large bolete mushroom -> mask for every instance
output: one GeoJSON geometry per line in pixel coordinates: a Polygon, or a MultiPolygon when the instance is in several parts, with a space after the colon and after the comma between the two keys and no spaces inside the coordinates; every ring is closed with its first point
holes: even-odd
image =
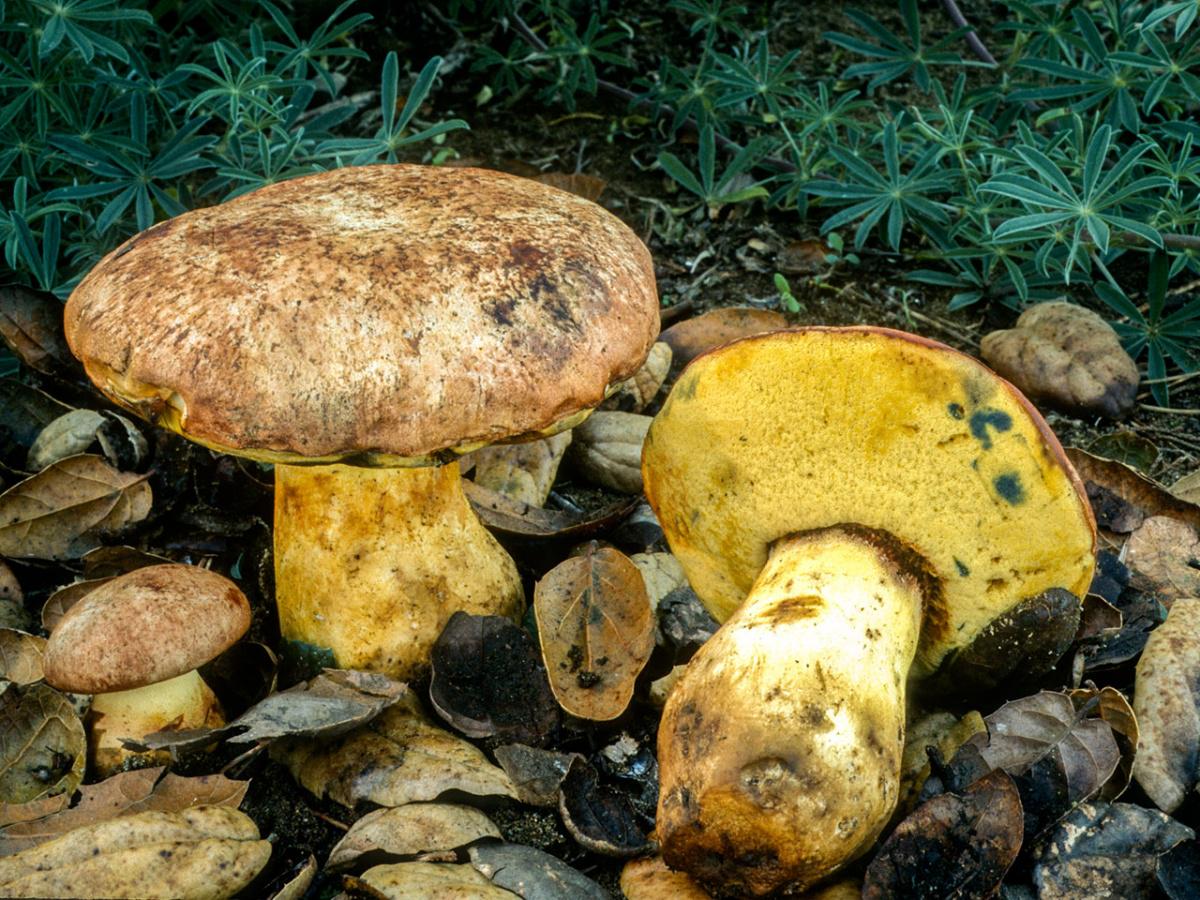
{"type": "Polygon", "coordinates": [[[45,679],[52,687],[71,692],[95,694],[87,720],[91,734],[89,754],[95,774],[108,775],[135,754],[125,749],[121,739],[138,739],[159,730],[181,730],[224,725],[224,715],[218,700],[196,670],[234,644],[250,626],[250,607],[244,595],[232,581],[207,569],[179,564],[161,564],[133,570],[95,588],[70,607],[53,629],[44,652],[45,679]]]}
{"type": "Polygon", "coordinates": [[[601,206],[536,182],[490,171],[393,165],[342,169],[271,185],[212,208],[187,213],[138,234],[104,258],[75,289],[66,306],[66,337],[92,379],[114,401],[207,447],[276,464],[275,562],[277,599],[284,638],[331,650],[337,664],[409,677],[428,664],[428,650],[453,612],[518,616],[524,596],[515,565],[475,517],[461,489],[457,456],[486,444],[554,434],[575,424],[646,357],[658,330],[658,307],[650,256],[638,237],[601,206]]]}
{"type": "Polygon", "coordinates": [[[723,626],[695,657],[668,698],[659,733],[660,795],[657,826],[665,860],[723,895],[760,895],[810,886],[869,848],[891,815],[898,796],[907,681],[957,671],[981,640],[1011,656],[1005,663],[1045,667],[1053,663],[1039,643],[997,633],[995,623],[1030,604],[1044,610],[1044,596],[1086,592],[1094,566],[1095,526],[1082,487],[1050,429],[1018,391],[971,358],[927,339],[879,328],[809,328],[747,338],[701,356],[682,374],[648,434],[643,463],[647,495],[694,590],[723,626]]]}

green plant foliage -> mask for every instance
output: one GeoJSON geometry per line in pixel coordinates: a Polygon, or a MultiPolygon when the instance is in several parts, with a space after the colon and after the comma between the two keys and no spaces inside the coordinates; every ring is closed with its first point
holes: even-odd
{"type": "MultiPolygon", "coordinates": [[[[888,22],[850,8],[846,30],[827,33],[839,70],[811,73],[793,49],[774,45],[768,23],[740,4],[718,0],[673,0],[663,14],[682,37],[677,49],[632,83],[641,89],[636,101],[658,114],[667,141],[692,128],[700,135],[692,161],[675,148],[657,154],[661,170],[712,209],[723,204],[758,202],[819,219],[823,233],[852,228],[854,248],[881,244],[924,266],[908,273],[913,280],[951,289],[953,309],[994,301],[1019,309],[1030,302],[1061,296],[1101,299],[1130,347],[1143,353],[1151,369],[1188,367],[1197,352],[1178,352],[1194,339],[1192,308],[1128,300],[1150,286],[1127,284],[1126,303],[1114,301],[1107,266],[1124,253],[1166,264],[1170,279],[1200,272],[1200,127],[1192,121],[1200,95],[1200,3],[1145,0],[999,0],[986,30],[994,64],[978,61],[938,5],[904,0],[888,22]]],[[[527,25],[495,70],[494,95],[502,99],[558,77],[557,88],[542,95],[572,103],[604,77],[620,82],[629,53],[619,37],[631,30],[604,3],[581,0],[495,0],[497,16],[527,25]],[[585,25],[589,34],[614,36],[603,48],[619,65],[603,63],[566,80],[546,66],[554,47],[569,46],[585,25]]],[[[480,60],[500,57],[500,49],[480,48],[480,60]]],[[[578,58],[559,54],[561,67],[579,66],[578,58]]],[[[495,40],[512,40],[514,30],[501,28],[495,40]]],[[[1122,273],[1146,269],[1123,264],[1122,273]]]]}
{"type": "Polygon", "coordinates": [[[397,159],[396,150],[466,126],[463,121],[421,122],[419,110],[435,86],[440,59],[432,58],[410,82],[393,52],[384,61],[377,111],[361,109],[340,94],[354,66],[363,66],[367,55],[354,44],[354,35],[372,17],[352,11],[353,0],[340,4],[303,34],[294,23],[311,17],[272,2],[242,3],[213,0],[164,0],[150,12],[137,3],[102,0],[10,0],[0,5],[0,238],[12,281],[65,295],[92,264],[135,232],[191,208],[216,203],[262,185],[335,166],[397,159]],[[396,107],[402,84],[407,88],[402,110],[396,107]]]}

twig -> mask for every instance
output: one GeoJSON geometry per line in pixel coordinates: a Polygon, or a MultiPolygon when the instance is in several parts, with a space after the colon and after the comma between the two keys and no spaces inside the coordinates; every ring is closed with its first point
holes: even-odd
{"type": "Polygon", "coordinates": [[[1200,416],[1200,409],[1191,409],[1162,407],[1143,403],[1139,403],[1139,408],[1152,412],[1167,414],[1187,416],[1200,416]]]}
{"type": "Polygon", "coordinates": [[[954,25],[958,28],[968,28],[964,38],[971,49],[981,60],[993,66],[999,65],[997,61],[983,43],[960,10],[954,0],[943,0],[943,6],[954,25]]]}
{"type": "Polygon", "coordinates": [[[344,832],[348,831],[350,826],[330,816],[312,808],[311,806],[306,806],[309,812],[317,818],[344,832]]]}

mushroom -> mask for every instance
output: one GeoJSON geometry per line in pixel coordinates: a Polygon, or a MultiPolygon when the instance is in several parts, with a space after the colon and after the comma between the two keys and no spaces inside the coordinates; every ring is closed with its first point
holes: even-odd
{"type": "Polygon", "coordinates": [[[870,848],[896,805],[904,737],[906,683],[942,674],[951,686],[977,657],[969,651],[981,641],[1002,646],[1016,664],[1045,670],[1055,656],[1035,640],[1027,648],[1003,623],[1049,594],[1085,593],[1094,568],[1095,526],[1082,486],[1048,426],[1018,391],[970,357],[923,338],[881,328],[809,328],[749,337],[702,355],[683,372],[649,431],[642,461],[647,495],[694,590],[723,626],[698,652],[669,696],[659,730],[660,793],[657,826],[665,860],[723,895],[763,895],[785,888],[799,892],[870,848]]]}
{"type": "Polygon", "coordinates": [[[216,697],[196,670],[235,643],[251,624],[247,599],[232,581],[206,569],[178,564],[162,564],[137,569],[96,587],[67,610],[50,635],[44,654],[45,681],[59,690],[95,695],[87,720],[91,731],[90,754],[95,773],[107,776],[134,754],[122,747],[121,738],[137,739],[156,731],[216,727],[225,723],[223,713],[216,697]]]}
{"type": "Polygon", "coordinates": [[[658,306],[650,255],[636,235],[601,206],[537,182],[486,170],[383,165],[336,170],[270,185],[220,205],[178,216],[135,236],[101,260],[72,293],[64,312],[67,341],[99,388],[120,405],[209,448],[275,464],[275,567],[280,626],[285,639],[330,652],[336,665],[411,677],[428,666],[429,649],[454,611],[518,617],[523,609],[523,587],[514,563],[475,517],[462,491],[457,457],[487,444],[547,436],[574,426],[619,382],[639,369],[658,332],[658,306]]]}

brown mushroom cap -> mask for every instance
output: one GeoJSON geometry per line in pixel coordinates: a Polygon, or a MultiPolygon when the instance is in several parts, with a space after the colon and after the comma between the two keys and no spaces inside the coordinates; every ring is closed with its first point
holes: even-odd
{"type": "Polygon", "coordinates": [[[66,338],[94,381],[114,400],[205,445],[277,461],[327,459],[371,453],[412,459],[550,429],[565,418],[600,403],[608,386],[636,372],[658,332],[658,305],[650,254],[635,234],[600,206],[558,189],[494,171],[400,165],[341,169],[274,184],[214,207],[187,213],[138,234],[104,258],[73,291],[65,311],[66,338]]]}
{"type": "Polygon", "coordinates": [[[1000,614],[1052,587],[1064,588],[1082,596],[1091,582],[1096,528],[1081,484],[1047,424],[1017,390],[972,358],[931,340],[880,328],[808,328],[750,337],[701,356],[683,373],[648,433],[643,459],[646,493],[695,591],[719,620],[726,619],[741,603],[765,564],[771,543],[784,536],[837,525],[858,525],[887,532],[921,555],[932,574],[914,673],[927,676],[954,650],[965,646],[1000,614]]]}
{"type": "Polygon", "coordinates": [[[44,653],[45,680],[60,690],[87,693],[100,693],[128,690],[177,677],[209,661],[238,640],[250,626],[250,610],[246,597],[231,580],[206,569],[178,564],[164,564],[137,569],[97,587],[69,609],[52,632],[44,653]]]}

